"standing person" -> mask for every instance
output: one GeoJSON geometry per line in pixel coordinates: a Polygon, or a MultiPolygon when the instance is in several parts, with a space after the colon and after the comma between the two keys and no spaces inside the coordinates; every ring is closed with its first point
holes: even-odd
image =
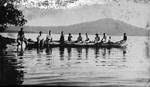
{"type": "Polygon", "coordinates": [[[70,32],[68,36],[68,41],[71,42],[72,40],[72,36],[70,32]]]}
{"type": "Polygon", "coordinates": [[[18,47],[20,45],[21,45],[21,49],[22,47],[23,41],[25,41],[25,37],[24,32],[22,27],[18,33],[17,38],[18,47]]]}
{"type": "Polygon", "coordinates": [[[62,30],[61,33],[60,40],[59,40],[61,44],[64,44],[64,34],[62,30]]]}
{"type": "Polygon", "coordinates": [[[40,31],[38,37],[37,38],[37,42],[39,46],[40,44],[40,47],[44,45],[44,37],[42,35],[42,31],[40,31]]]}
{"type": "Polygon", "coordinates": [[[86,38],[85,42],[89,42],[90,41],[87,33],[85,34],[86,36],[86,38]]]}
{"type": "Polygon", "coordinates": [[[52,42],[52,39],[51,30],[49,30],[49,33],[46,37],[46,44],[49,44],[47,43],[52,42]]]}
{"type": "Polygon", "coordinates": [[[100,41],[100,38],[98,34],[96,32],[95,36],[96,35],[94,42],[97,43],[100,41]]]}
{"type": "Polygon", "coordinates": [[[76,42],[82,42],[82,37],[80,32],[76,42]]]}
{"type": "Polygon", "coordinates": [[[122,40],[117,42],[118,43],[123,43],[127,41],[127,36],[125,32],[123,35],[123,39],[122,40]]]}
{"type": "Polygon", "coordinates": [[[101,41],[102,43],[105,42],[106,42],[107,38],[105,33],[103,33],[103,37],[101,41]]]}
{"type": "Polygon", "coordinates": [[[127,40],[127,36],[125,32],[124,34],[123,39],[125,42],[127,40]]]}

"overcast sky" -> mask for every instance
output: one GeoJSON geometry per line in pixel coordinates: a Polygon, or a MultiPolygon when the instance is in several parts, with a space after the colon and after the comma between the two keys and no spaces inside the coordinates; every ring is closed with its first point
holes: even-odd
{"type": "MultiPolygon", "coordinates": [[[[73,0],[73,3],[66,2],[62,2],[58,4],[56,2],[53,4],[49,5],[47,9],[41,6],[42,7],[37,6],[36,2],[37,3],[41,1],[40,0],[31,0],[26,3],[22,4],[29,8],[22,8],[26,18],[28,19],[28,23],[25,25],[34,26],[51,26],[68,25],[80,23],[97,20],[104,18],[112,18],[118,20],[120,20],[133,25],[140,27],[145,27],[146,23],[149,21],[150,17],[149,18],[150,14],[149,10],[150,8],[150,4],[141,2],[138,3],[131,0],[119,0],[119,3],[117,0],[111,1],[113,0],[73,0]],[[36,8],[31,8],[31,6],[35,7],[36,8]],[[32,3],[30,2],[32,1],[32,3]]],[[[67,0],[70,1],[72,0],[67,0]]]]}

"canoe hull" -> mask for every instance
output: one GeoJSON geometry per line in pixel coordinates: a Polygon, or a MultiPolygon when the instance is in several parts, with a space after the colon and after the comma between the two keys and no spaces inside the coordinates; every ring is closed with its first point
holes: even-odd
{"type": "MultiPolygon", "coordinates": [[[[51,42],[53,43],[45,44],[42,46],[43,48],[48,47],[52,48],[55,47],[76,47],[74,48],[79,47],[83,47],[88,48],[89,47],[93,47],[98,48],[96,47],[101,48],[119,48],[126,47],[126,43],[125,42],[123,43],[97,43],[99,44],[91,43],[67,43],[61,44],[58,42],[51,42]]],[[[38,45],[37,42],[31,42],[33,43],[28,43],[27,46],[29,48],[36,48],[40,47],[41,48],[40,46],[42,45],[38,45]]]]}

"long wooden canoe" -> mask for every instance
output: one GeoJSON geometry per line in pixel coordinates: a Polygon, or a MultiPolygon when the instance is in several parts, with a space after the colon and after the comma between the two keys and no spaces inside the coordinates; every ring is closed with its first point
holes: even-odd
{"type": "MultiPolygon", "coordinates": [[[[105,48],[103,47],[108,48],[119,48],[126,47],[127,46],[126,41],[122,41],[107,43],[100,43],[102,42],[98,43],[90,42],[89,43],[83,42],[77,42],[79,43],[71,42],[67,42],[66,40],[66,42],[62,44],[58,41],[53,41],[55,42],[51,42],[47,44],[45,44],[41,47],[94,47],[105,48]]],[[[35,42],[31,41],[33,42],[28,42],[27,45],[28,48],[36,48],[42,45],[37,44],[37,42],[35,42]]]]}

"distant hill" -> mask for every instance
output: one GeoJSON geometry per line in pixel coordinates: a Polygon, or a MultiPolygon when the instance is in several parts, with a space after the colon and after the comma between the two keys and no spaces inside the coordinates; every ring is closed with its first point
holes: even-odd
{"type": "MultiPolygon", "coordinates": [[[[42,32],[47,33],[49,29],[50,30],[54,33],[59,33],[63,30],[66,33],[86,33],[86,32],[90,34],[94,34],[97,33],[101,34],[105,32],[106,34],[113,35],[122,35],[125,31],[128,35],[137,36],[142,36],[146,35],[147,30],[137,27],[131,25],[121,21],[107,18],[106,19],[102,19],[95,21],[83,23],[73,25],[65,26],[52,26],[54,27],[46,26],[25,26],[24,29],[25,32],[35,32],[44,31],[42,32]]],[[[10,27],[10,28],[5,31],[8,32],[15,32],[19,30],[19,28],[17,27],[13,28],[15,27],[10,27]]]]}

